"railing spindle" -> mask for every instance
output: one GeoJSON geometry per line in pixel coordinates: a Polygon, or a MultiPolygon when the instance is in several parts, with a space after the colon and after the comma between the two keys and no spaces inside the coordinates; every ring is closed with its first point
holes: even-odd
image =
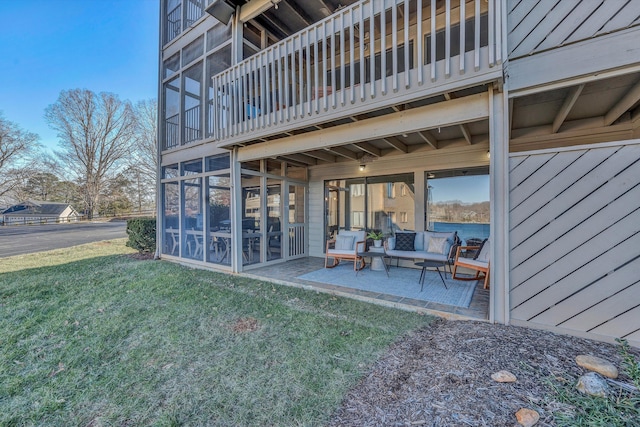
{"type": "Polygon", "coordinates": [[[397,51],[398,39],[397,32],[398,34],[397,13],[397,4],[396,0],[393,0],[392,3],[393,6],[392,11],[392,29],[391,27],[392,35],[392,87],[394,92],[397,92],[398,88],[398,68],[397,51]]]}
{"type": "MultiPolygon", "coordinates": [[[[335,17],[331,21],[331,37],[330,35],[331,43],[331,89],[332,108],[336,109],[336,69],[336,60],[335,37],[335,17]]],[[[326,93],[325,96],[329,96],[326,93]]]]}
{"type": "Polygon", "coordinates": [[[350,65],[350,92],[351,96],[350,102],[353,104],[355,101],[355,70],[354,47],[355,43],[354,28],[354,8],[351,8],[350,11],[351,25],[349,35],[350,33],[350,59],[349,57],[350,65]]]}
{"type": "Polygon", "coordinates": [[[383,96],[387,94],[387,86],[386,63],[386,0],[382,0],[380,17],[381,35],[381,92],[383,96]]]}
{"type": "Polygon", "coordinates": [[[495,38],[494,15],[494,0],[488,0],[488,27],[487,32],[488,30],[489,56],[489,66],[492,67],[495,65],[495,38]]]}
{"type": "MultiPolygon", "coordinates": [[[[416,12],[417,16],[416,23],[416,35],[417,57],[417,77],[418,85],[423,85],[423,70],[424,66],[423,49],[423,43],[422,20],[422,0],[417,0],[416,12]]],[[[464,3],[464,0],[460,1],[464,3]]]]}
{"type": "Polygon", "coordinates": [[[409,6],[409,0],[405,0],[404,3],[404,58],[405,88],[409,89],[410,85],[410,52],[410,43],[409,34],[410,24],[409,19],[410,15],[409,6]]]}
{"type": "Polygon", "coordinates": [[[327,47],[327,22],[325,19],[322,24],[322,66],[323,64],[322,73],[322,86],[323,106],[325,112],[328,108],[327,83],[327,68],[328,64],[327,47]]]}
{"type": "Polygon", "coordinates": [[[344,46],[345,42],[344,31],[345,31],[344,18],[344,12],[340,12],[340,17],[341,24],[340,31],[340,79],[341,105],[344,106],[346,102],[345,71],[345,50],[344,46]]]}
{"type": "Polygon", "coordinates": [[[431,40],[431,53],[430,57],[431,73],[431,79],[434,83],[436,79],[436,44],[436,0],[431,0],[431,34],[430,32],[431,40]]]}
{"type": "Polygon", "coordinates": [[[291,52],[291,76],[292,82],[291,86],[292,106],[293,118],[297,120],[298,114],[298,110],[297,95],[298,87],[296,83],[296,74],[298,71],[297,63],[296,59],[298,51],[297,51],[295,42],[296,38],[294,37],[291,42],[292,47],[291,52]]]}
{"type": "Polygon", "coordinates": [[[305,47],[306,57],[305,63],[306,71],[307,100],[308,104],[308,115],[312,115],[312,92],[311,69],[311,62],[312,60],[311,55],[310,32],[312,30],[307,30],[306,35],[307,42],[305,47]]]}
{"type": "Polygon", "coordinates": [[[363,4],[360,4],[359,11],[359,48],[360,70],[360,96],[362,102],[365,98],[365,80],[366,82],[365,64],[366,60],[364,52],[364,8],[363,4]]]}
{"type": "Polygon", "coordinates": [[[466,45],[465,41],[466,35],[466,27],[465,23],[466,17],[466,7],[465,0],[460,0],[460,16],[460,42],[459,65],[459,70],[462,75],[464,73],[465,65],[465,57],[466,45]]]}
{"type": "Polygon", "coordinates": [[[370,94],[371,98],[374,98],[376,94],[375,91],[375,68],[375,21],[374,4],[374,0],[370,0],[369,19],[369,47],[370,69],[370,94]]]}
{"type": "Polygon", "coordinates": [[[451,7],[450,0],[446,0],[445,5],[445,76],[450,78],[451,72],[451,11],[451,7]]]}
{"type": "Polygon", "coordinates": [[[286,116],[286,120],[290,122],[290,94],[289,77],[291,69],[289,65],[289,43],[285,42],[283,46],[284,50],[283,63],[283,73],[284,95],[284,115],[286,116]]]}
{"type": "Polygon", "coordinates": [[[475,0],[475,12],[474,45],[474,68],[477,72],[480,68],[480,0],[475,0]]]}

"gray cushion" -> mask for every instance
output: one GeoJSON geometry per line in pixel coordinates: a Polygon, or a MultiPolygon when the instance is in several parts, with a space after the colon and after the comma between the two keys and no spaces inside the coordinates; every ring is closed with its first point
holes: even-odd
{"type": "Polygon", "coordinates": [[[415,241],[415,237],[416,233],[397,233],[396,236],[395,249],[401,251],[415,251],[414,243],[415,241]]]}
{"type": "Polygon", "coordinates": [[[448,237],[438,237],[432,236],[429,241],[427,252],[442,254],[444,254],[445,250],[449,248],[448,241],[448,237]]]}
{"type": "Polygon", "coordinates": [[[354,244],[355,236],[348,236],[338,235],[336,239],[335,248],[337,250],[352,250],[354,246],[354,244]]]}

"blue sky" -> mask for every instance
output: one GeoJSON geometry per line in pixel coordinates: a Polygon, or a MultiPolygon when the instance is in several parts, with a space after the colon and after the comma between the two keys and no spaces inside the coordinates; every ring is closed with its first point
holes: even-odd
{"type": "Polygon", "coordinates": [[[159,0],[0,0],[0,110],[5,118],[17,124],[25,130],[39,134],[43,145],[53,149],[57,144],[57,138],[44,119],[44,110],[49,105],[55,103],[61,91],[78,88],[101,92],[111,92],[132,102],[157,97],[158,31],[159,0]]]}
{"type": "Polygon", "coordinates": [[[489,201],[489,192],[490,188],[489,175],[473,175],[471,176],[462,176],[429,180],[429,184],[433,187],[432,191],[433,203],[454,200],[459,200],[465,203],[472,203],[476,202],[489,201]]]}

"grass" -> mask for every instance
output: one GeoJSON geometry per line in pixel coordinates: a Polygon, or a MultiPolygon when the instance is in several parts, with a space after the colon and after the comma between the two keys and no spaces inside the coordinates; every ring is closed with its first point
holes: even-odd
{"type": "Polygon", "coordinates": [[[130,251],[121,240],[0,260],[0,426],[203,425],[320,425],[326,422],[345,394],[394,340],[428,323],[432,318],[327,295],[155,261],[136,261],[126,256],[130,251]]]}

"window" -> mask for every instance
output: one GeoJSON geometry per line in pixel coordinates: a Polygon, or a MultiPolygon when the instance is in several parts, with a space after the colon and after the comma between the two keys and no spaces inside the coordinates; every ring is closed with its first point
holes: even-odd
{"type": "Polygon", "coordinates": [[[395,175],[325,181],[325,212],[326,236],[334,236],[336,231],[356,229],[377,230],[389,235],[395,230],[410,229],[416,229],[414,221],[415,215],[415,206],[414,197],[395,197],[396,190],[403,184],[407,195],[411,195],[414,187],[414,178],[413,173],[395,175]],[[402,212],[405,220],[399,224],[395,212],[402,212]]]}
{"type": "Polygon", "coordinates": [[[202,76],[203,72],[202,67],[202,61],[187,70],[183,73],[184,83],[184,89],[183,93],[184,101],[184,111],[182,120],[183,124],[183,143],[188,143],[202,138],[201,113],[202,105],[202,76]]]}
{"type": "Polygon", "coordinates": [[[428,230],[441,231],[457,231],[460,238],[464,241],[471,239],[484,239],[489,237],[490,205],[489,180],[488,167],[461,170],[445,171],[426,174],[426,208],[427,222],[425,226],[428,230]]]}
{"type": "Polygon", "coordinates": [[[164,42],[168,43],[179,35],[181,31],[181,18],[182,12],[180,0],[166,0],[165,7],[166,5],[166,16],[164,28],[164,42]]]}
{"type": "Polygon", "coordinates": [[[355,211],[351,214],[353,215],[352,220],[352,225],[353,227],[362,228],[364,227],[364,212],[360,211],[355,211]]]}
{"type": "Polygon", "coordinates": [[[164,72],[164,78],[170,77],[178,71],[180,67],[180,53],[178,52],[166,60],[165,60],[163,64],[164,72]]]}
{"type": "Polygon", "coordinates": [[[352,184],[351,187],[351,195],[354,197],[359,197],[364,196],[364,184],[352,184]]]}
{"type": "Polygon", "coordinates": [[[408,221],[408,216],[407,212],[400,212],[400,221],[403,223],[407,223],[408,221]]]}
{"type": "Polygon", "coordinates": [[[231,19],[227,25],[220,23],[217,24],[207,32],[207,39],[206,48],[208,52],[215,48],[219,46],[225,42],[231,39],[231,32],[232,24],[231,26],[231,19]]]}
{"type": "Polygon", "coordinates": [[[203,36],[201,36],[195,40],[185,47],[182,52],[182,66],[184,66],[195,60],[203,54],[203,46],[204,40],[203,36]]]}
{"type": "Polygon", "coordinates": [[[387,182],[387,198],[395,198],[395,185],[393,182],[389,182],[388,184],[387,182]]]}

